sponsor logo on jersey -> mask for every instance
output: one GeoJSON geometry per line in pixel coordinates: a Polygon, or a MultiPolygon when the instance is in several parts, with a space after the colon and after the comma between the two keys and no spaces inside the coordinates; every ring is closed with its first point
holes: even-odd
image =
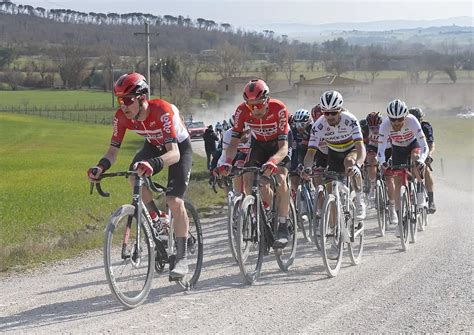
{"type": "Polygon", "coordinates": [[[113,136],[118,136],[118,123],[119,121],[117,117],[114,117],[113,122],[113,136]]]}
{"type": "Polygon", "coordinates": [[[156,122],[155,121],[151,121],[153,122],[150,122],[149,127],[151,127],[156,126],[156,122]]]}
{"type": "Polygon", "coordinates": [[[324,129],[323,128],[323,127],[322,123],[320,123],[317,128],[320,130],[324,129]]]}
{"type": "Polygon", "coordinates": [[[167,134],[171,133],[171,120],[170,115],[168,112],[160,117],[160,121],[161,121],[163,125],[163,129],[167,134]]]}
{"type": "Polygon", "coordinates": [[[346,119],[344,123],[345,123],[346,126],[350,125],[349,124],[349,120],[346,119]]]}

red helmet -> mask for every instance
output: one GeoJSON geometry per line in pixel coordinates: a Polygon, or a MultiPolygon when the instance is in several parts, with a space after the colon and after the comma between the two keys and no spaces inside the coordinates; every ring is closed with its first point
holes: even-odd
{"type": "Polygon", "coordinates": [[[145,77],[138,73],[132,72],[127,74],[122,75],[114,84],[114,95],[118,97],[133,95],[139,95],[148,93],[149,89],[149,86],[147,82],[145,77]]]}
{"type": "Polygon", "coordinates": [[[379,126],[382,122],[382,116],[380,112],[371,112],[371,113],[367,115],[366,120],[369,127],[374,127],[379,126]]]}
{"type": "Polygon", "coordinates": [[[320,104],[317,104],[311,111],[311,116],[314,122],[315,121],[317,120],[323,115],[322,112],[320,104]]]}
{"type": "Polygon", "coordinates": [[[267,85],[263,80],[259,79],[255,79],[251,80],[244,88],[243,97],[245,101],[251,100],[250,101],[267,99],[269,95],[269,89],[267,85]]]}

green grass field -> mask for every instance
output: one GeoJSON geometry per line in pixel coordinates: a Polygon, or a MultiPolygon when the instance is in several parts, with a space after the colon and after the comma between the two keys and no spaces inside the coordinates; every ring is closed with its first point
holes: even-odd
{"type": "MultiPolygon", "coordinates": [[[[107,218],[119,205],[130,202],[131,195],[128,183],[122,178],[111,179],[104,182],[104,189],[111,193],[111,198],[103,198],[96,194],[89,195],[89,185],[86,174],[88,167],[95,165],[108,147],[112,130],[111,126],[96,125],[79,122],[73,123],[19,114],[0,113],[0,169],[3,181],[0,185],[0,220],[1,224],[0,245],[0,271],[19,265],[32,264],[47,260],[70,256],[84,249],[100,247],[107,218]]],[[[197,208],[203,209],[214,204],[226,202],[222,194],[215,195],[202,177],[206,176],[204,159],[196,155],[193,160],[193,173],[188,195],[197,208]],[[198,175],[202,176],[200,180],[195,179],[198,175]]],[[[110,171],[126,170],[135,152],[141,147],[143,140],[138,136],[127,133],[117,161],[110,171]]],[[[166,184],[166,174],[156,176],[157,181],[166,184]]]]}

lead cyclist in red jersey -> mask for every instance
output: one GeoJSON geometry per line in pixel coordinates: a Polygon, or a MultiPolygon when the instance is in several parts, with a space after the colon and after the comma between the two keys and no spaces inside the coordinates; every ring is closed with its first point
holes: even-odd
{"type": "MultiPolygon", "coordinates": [[[[184,205],[183,197],[189,181],[192,162],[192,150],[189,135],[180,117],[177,107],[161,99],[146,100],[146,95],[149,90],[149,86],[144,76],[137,73],[128,73],[120,77],[114,85],[114,93],[117,97],[120,107],[116,112],[113,121],[113,133],[109,149],[96,166],[89,169],[88,174],[90,181],[97,182],[101,174],[111,167],[116,158],[127,128],[146,138],[143,148],[135,156],[130,166],[130,170],[137,170],[139,175],[151,176],[159,172],[165,167],[169,167],[168,182],[166,194],[166,200],[174,218],[177,243],[176,265],[170,272],[170,276],[178,279],[183,277],[188,272],[187,257],[187,241],[189,221],[184,205]]],[[[156,220],[158,210],[153,201],[152,194],[147,188],[143,188],[142,193],[143,200],[149,211],[152,219],[156,220]]],[[[134,182],[134,177],[130,177],[130,182],[133,188],[134,182]]]]}
{"type": "MultiPolygon", "coordinates": [[[[251,140],[250,149],[245,166],[257,166],[262,168],[267,176],[274,174],[278,183],[276,198],[278,210],[279,222],[278,232],[273,247],[278,248],[283,248],[287,245],[289,238],[288,224],[289,210],[289,189],[286,181],[287,177],[289,160],[288,153],[288,112],[286,107],[281,101],[269,98],[269,88],[263,80],[252,80],[245,86],[243,96],[244,102],[239,105],[234,113],[235,119],[231,141],[226,152],[226,161],[220,167],[220,173],[227,175],[246,125],[251,129],[251,140]]],[[[251,194],[251,189],[253,182],[253,174],[247,172],[244,176],[244,185],[246,194],[251,194]]],[[[262,199],[267,203],[271,203],[271,197],[266,189],[262,187],[262,199]]]]}

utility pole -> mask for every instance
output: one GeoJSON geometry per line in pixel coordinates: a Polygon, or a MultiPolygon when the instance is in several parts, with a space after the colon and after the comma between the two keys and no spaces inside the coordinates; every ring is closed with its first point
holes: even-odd
{"type": "Polygon", "coordinates": [[[163,65],[163,61],[160,57],[159,62],[159,69],[160,73],[159,84],[160,99],[162,99],[162,70],[163,66],[166,66],[166,61],[163,65]]]}
{"type": "Polygon", "coordinates": [[[114,66],[112,62],[111,65],[111,87],[112,103],[112,107],[114,110],[115,106],[115,102],[114,89],[114,66]]]}
{"type": "MultiPolygon", "coordinates": [[[[150,34],[151,36],[149,29],[149,22],[145,20],[145,33],[135,32],[134,34],[135,36],[140,35],[145,35],[146,39],[146,69],[147,73],[146,74],[146,78],[149,83],[151,83],[150,72],[150,46],[149,48],[150,40],[150,34]]],[[[150,99],[150,93],[150,89],[147,95],[148,99],[150,99]]],[[[159,35],[159,33],[155,33],[157,34],[152,34],[155,35],[159,35]]]]}

